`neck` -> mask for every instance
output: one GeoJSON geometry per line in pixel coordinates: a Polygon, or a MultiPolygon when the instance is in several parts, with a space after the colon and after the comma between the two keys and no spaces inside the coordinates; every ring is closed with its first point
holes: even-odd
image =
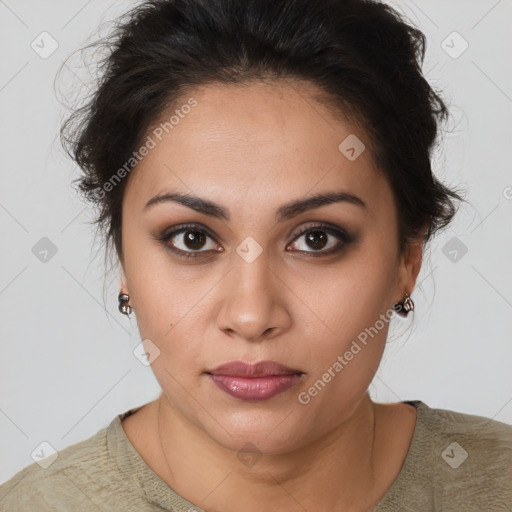
{"type": "Polygon", "coordinates": [[[370,490],[374,487],[376,475],[375,446],[377,423],[377,409],[366,393],[347,420],[322,438],[288,453],[267,455],[261,454],[239,454],[218,444],[202,430],[187,422],[171,405],[163,393],[158,400],[157,421],[162,456],[159,475],[177,493],[209,512],[229,512],[242,509],[248,512],[265,510],[270,512],[284,510],[291,512],[309,510],[321,511],[364,510],[363,504],[372,505],[370,490]]]}

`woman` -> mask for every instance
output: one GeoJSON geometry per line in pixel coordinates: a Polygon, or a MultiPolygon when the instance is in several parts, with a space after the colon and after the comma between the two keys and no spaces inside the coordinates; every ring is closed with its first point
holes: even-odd
{"type": "Polygon", "coordinates": [[[360,0],[247,0],[151,0],[131,10],[105,45],[111,50],[104,63],[103,77],[94,97],[63,126],[63,142],[83,171],[79,189],[99,207],[98,223],[120,262],[119,310],[125,315],[135,314],[146,356],[162,389],[159,399],[115,417],[109,426],[87,440],[64,449],[44,471],[34,463],[1,487],[2,510],[156,510],[225,512],[240,511],[351,511],[510,510],[512,427],[487,418],[429,407],[419,400],[387,404],[373,403],[367,391],[382,357],[390,322],[415,310],[412,295],[427,242],[453,219],[460,196],[432,175],[430,156],[446,107],[421,74],[425,37],[385,4],[360,0]]]}

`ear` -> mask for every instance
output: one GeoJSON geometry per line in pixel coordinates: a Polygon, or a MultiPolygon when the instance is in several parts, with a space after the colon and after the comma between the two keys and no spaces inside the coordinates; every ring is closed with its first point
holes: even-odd
{"type": "Polygon", "coordinates": [[[406,293],[412,294],[416,283],[417,277],[421,268],[423,252],[425,229],[423,229],[419,235],[414,239],[406,242],[402,255],[401,254],[398,274],[397,287],[398,301],[402,301],[405,294],[406,293]]]}

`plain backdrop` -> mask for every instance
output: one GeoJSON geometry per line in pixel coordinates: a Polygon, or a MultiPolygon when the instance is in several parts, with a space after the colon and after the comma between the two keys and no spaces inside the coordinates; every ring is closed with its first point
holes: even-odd
{"type": "MultiPolygon", "coordinates": [[[[94,0],[1,0],[0,5],[0,207],[1,245],[0,284],[1,346],[0,369],[0,483],[33,461],[30,454],[45,440],[58,450],[94,435],[120,413],[156,398],[160,389],[150,370],[132,354],[140,340],[133,316],[131,322],[117,311],[118,276],[105,276],[101,251],[97,257],[90,206],[83,204],[70,184],[79,172],[59,146],[58,129],[66,112],[55,95],[54,81],[57,70],[66,57],[92,39],[100,23],[110,20],[137,2],[94,0]]],[[[371,386],[371,397],[381,402],[419,399],[434,407],[480,415],[512,424],[512,154],[512,64],[510,40],[512,1],[421,0],[392,3],[427,35],[427,56],[423,69],[430,83],[441,92],[453,113],[435,157],[435,172],[446,184],[466,188],[469,205],[462,206],[451,227],[434,241],[426,255],[417,286],[412,295],[416,305],[415,321],[397,322],[392,329],[382,364],[371,386]]],[[[66,74],[80,80],[80,68],[66,74]]]]}

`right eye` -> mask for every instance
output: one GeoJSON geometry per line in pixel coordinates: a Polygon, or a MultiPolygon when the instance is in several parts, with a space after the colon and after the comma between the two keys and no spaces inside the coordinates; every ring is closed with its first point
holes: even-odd
{"type": "Polygon", "coordinates": [[[211,233],[204,228],[193,225],[186,225],[170,231],[167,231],[157,239],[168,249],[181,257],[188,258],[200,257],[202,253],[208,253],[212,251],[221,252],[214,247],[217,245],[211,233]],[[207,240],[211,239],[210,247],[205,250],[199,250],[204,248],[205,244],[208,245],[207,240]]]}

